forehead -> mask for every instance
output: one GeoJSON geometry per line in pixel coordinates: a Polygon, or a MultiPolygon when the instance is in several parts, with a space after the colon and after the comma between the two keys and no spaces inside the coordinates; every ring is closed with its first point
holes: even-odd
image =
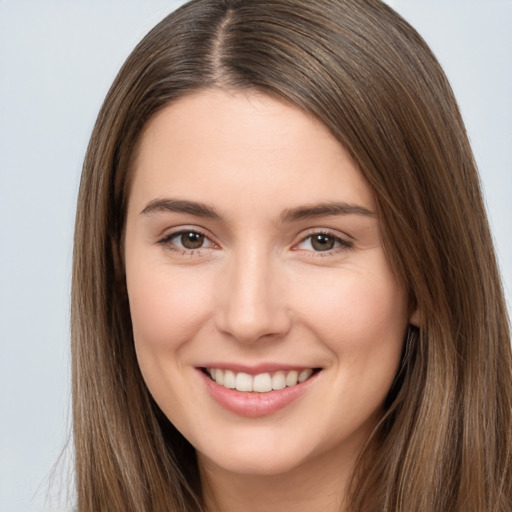
{"type": "Polygon", "coordinates": [[[218,199],[220,208],[242,208],[254,205],[293,207],[295,202],[300,204],[342,200],[361,203],[369,208],[373,208],[373,196],[351,157],[325,126],[292,105],[263,94],[207,90],[187,96],[164,108],[147,124],[141,137],[135,162],[130,201],[139,203],[163,196],[169,196],[210,202],[218,199]]]}

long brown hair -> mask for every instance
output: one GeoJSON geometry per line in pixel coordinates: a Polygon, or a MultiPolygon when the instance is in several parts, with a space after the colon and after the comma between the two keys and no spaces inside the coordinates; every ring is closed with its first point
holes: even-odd
{"type": "Polygon", "coordinates": [[[79,195],[75,237],[72,304],[73,405],[78,511],[200,511],[203,507],[195,451],[159,410],[145,387],[135,356],[123,271],[123,229],[133,156],[142,128],[158,110],[186,94],[206,88],[253,89],[284,99],[323,122],[354,158],[375,195],[387,257],[398,278],[407,286],[411,300],[422,314],[419,329],[412,327],[404,349],[403,363],[388,399],[386,414],[373,435],[377,449],[362,452],[350,490],[350,512],[510,512],[512,508],[512,361],[508,320],[475,165],[459,110],[443,71],[421,37],[389,7],[377,0],[193,0],[167,17],[145,37],[128,58],[111,87],[96,122],[86,156],[79,195]]]}

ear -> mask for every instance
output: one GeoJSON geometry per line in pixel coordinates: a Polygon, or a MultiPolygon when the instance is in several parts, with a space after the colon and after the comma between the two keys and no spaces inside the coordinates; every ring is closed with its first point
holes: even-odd
{"type": "Polygon", "coordinates": [[[422,320],[422,316],[420,310],[418,306],[416,306],[415,309],[410,312],[409,319],[409,323],[418,328],[421,328],[422,320]]]}

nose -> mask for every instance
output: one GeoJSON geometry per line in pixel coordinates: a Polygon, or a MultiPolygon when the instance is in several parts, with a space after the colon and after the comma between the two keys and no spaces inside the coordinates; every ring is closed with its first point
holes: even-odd
{"type": "Polygon", "coordinates": [[[243,343],[252,343],[263,340],[278,339],[285,335],[291,327],[291,312],[287,306],[285,296],[284,277],[277,262],[269,255],[249,248],[229,260],[228,267],[222,277],[218,293],[216,323],[219,330],[224,333],[243,343]]]}

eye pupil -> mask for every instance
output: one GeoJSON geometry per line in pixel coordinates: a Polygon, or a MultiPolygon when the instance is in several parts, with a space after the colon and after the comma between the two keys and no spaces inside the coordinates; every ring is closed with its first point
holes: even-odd
{"type": "Polygon", "coordinates": [[[203,245],[205,236],[199,233],[193,232],[186,232],[181,235],[181,243],[185,248],[190,249],[198,249],[203,245]]]}
{"type": "Polygon", "coordinates": [[[331,249],[334,247],[335,241],[333,237],[327,235],[321,234],[317,234],[312,237],[311,243],[313,248],[318,251],[326,251],[331,249]]]}

